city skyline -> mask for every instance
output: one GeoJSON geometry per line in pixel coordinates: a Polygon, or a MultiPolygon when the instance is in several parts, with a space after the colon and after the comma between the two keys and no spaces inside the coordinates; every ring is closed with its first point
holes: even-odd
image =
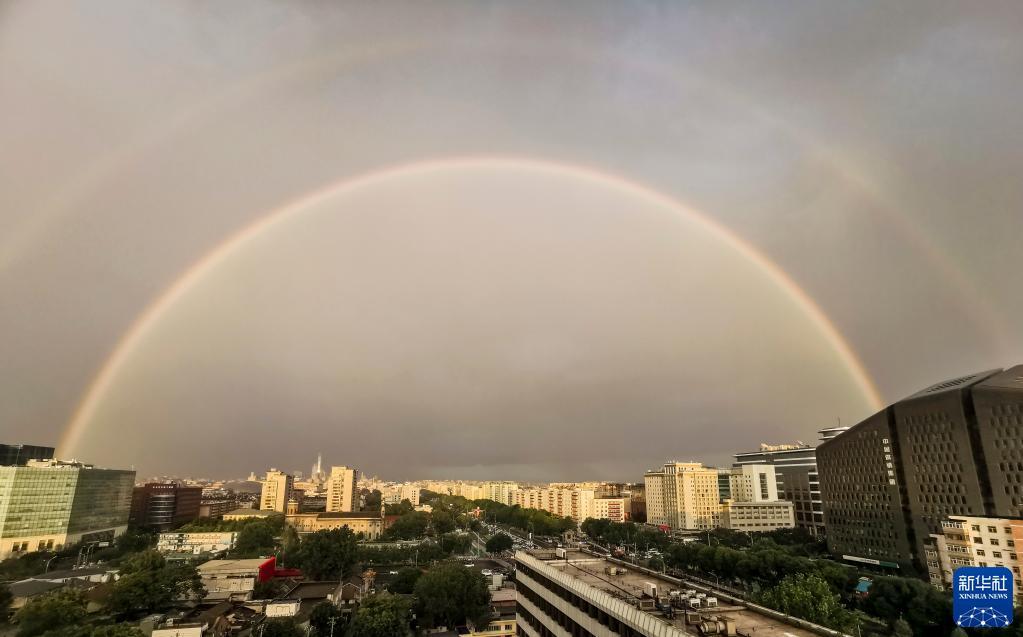
{"type": "Polygon", "coordinates": [[[630,480],[673,456],[726,466],[736,441],[789,443],[841,422],[852,425],[930,381],[1023,361],[1023,287],[1011,285],[1023,223],[1019,65],[1023,16],[1013,4],[991,4],[982,12],[956,5],[752,6],[664,4],[361,6],[249,3],[241,20],[223,8],[113,1],[77,13],[58,2],[13,3],[0,22],[0,91],[7,115],[0,125],[0,290],[6,311],[0,311],[0,420],[6,436],[111,467],[128,456],[140,474],[218,472],[235,476],[272,466],[308,467],[307,449],[357,458],[366,470],[390,475],[553,480],[603,475],[630,480]]]}

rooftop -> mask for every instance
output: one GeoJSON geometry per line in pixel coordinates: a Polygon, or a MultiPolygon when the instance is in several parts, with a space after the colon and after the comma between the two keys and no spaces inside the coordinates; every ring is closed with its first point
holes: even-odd
{"type": "MultiPolygon", "coordinates": [[[[719,593],[701,585],[645,572],[625,563],[614,561],[581,551],[569,550],[566,559],[550,559],[554,556],[548,551],[526,551],[530,556],[542,561],[559,572],[625,603],[632,609],[636,609],[636,602],[644,596],[644,583],[652,583],[665,593],[673,589],[693,589],[718,599],[719,607],[690,612],[690,624],[686,624],[686,613],[678,609],[673,619],[668,619],[656,609],[644,613],[661,623],[673,626],[684,633],[699,634],[693,622],[697,616],[709,618],[713,616],[725,616],[733,619],[739,634],[754,634],[758,637],[817,637],[816,633],[780,621],[751,609],[740,603],[732,603],[726,593],[719,593]],[[604,569],[613,567],[621,571],[609,576],[604,569]]],[[[520,559],[521,552],[516,554],[516,559],[520,559]]]]}
{"type": "Polygon", "coordinates": [[[276,515],[280,515],[280,513],[276,511],[247,508],[240,508],[231,511],[224,514],[224,516],[237,516],[260,517],[271,517],[276,515]]]}
{"type": "Polygon", "coordinates": [[[208,561],[198,566],[199,573],[206,573],[216,571],[253,570],[259,569],[263,565],[275,558],[261,558],[214,560],[208,561]]]}

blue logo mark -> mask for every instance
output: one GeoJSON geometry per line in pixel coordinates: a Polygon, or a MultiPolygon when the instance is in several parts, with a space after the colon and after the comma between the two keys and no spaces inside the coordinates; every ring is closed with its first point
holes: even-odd
{"type": "Polygon", "coordinates": [[[974,628],[1005,627],[1013,622],[1013,573],[1006,567],[962,567],[955,570],[952,581],[953,601],[953,614],[956,624],[961,627],[974,628]]]}

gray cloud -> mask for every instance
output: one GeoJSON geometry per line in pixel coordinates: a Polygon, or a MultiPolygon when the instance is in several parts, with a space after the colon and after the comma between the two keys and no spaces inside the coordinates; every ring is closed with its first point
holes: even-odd
{"type": "MultiPolygon", "coordinates": [[[[1013,282],[1018,238],[1023,236],[1019,67],[1023,13],[1015,3],[864,5],[564,5],[458,4],[431,6],[93,3],[74,11],[64,3],[7,4],[0,17],[0,327],[0,419],[5,438],[54,443],[100,364],[144,308],[205,252],[272,208],[344,176],[415,159],[470,154],[527,155],[585,164],[640,181],[705,211],[777,261],[832,317],[890,400],[942,377],[1020,360],[1023,294],[1013,282]]],[[[367,193],[366,205],[383,214],[327,212],[245,250],[236,268],[219,271],[159,325],[119,378],[82,450],[98,461],[137,465],[141,470],[243,473],[269,464],[304,467],[314,451],[394,475],[506,475],[517,478],[634,477],[645,467],[678,455],[718,462],[763,440],[810,439],[816,426],[865,416],[863,405],[820,338],[796,339],[802,318],[745,265],[632,202],[602,210],[569,183],[547,190],[529,180],[490,184],[502,198],[492,202],[465,184],[419,201],[393,201],[393,193],[367,193]]]]}

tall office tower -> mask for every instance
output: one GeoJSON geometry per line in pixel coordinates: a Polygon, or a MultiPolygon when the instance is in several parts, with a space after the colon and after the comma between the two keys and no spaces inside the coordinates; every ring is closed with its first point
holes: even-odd
{"type": "Polygon", "coordinates": [[[266,474],[262,484],[259,509],[264,510],[270,510],[286,514],[288,502],[293,498],[294,484],[294,477],[275,468],[271,468],[266,474]]]}
{"type": "Polygon", "coordinates": [[[54,458],[54,448],[41,446],[17,444],[0,444],[0,466],[25,466],[29,460],[45,460],[54,458]]]}
{"type": "MultiPolygon", "coordinates": [[[[807,444],[799,443],[788,445],[772,445],[762,444],[759,451],[735,454],[736,465],[759,464],[770,464],[775,466],[779,499],[793,502],[796,526],[804,528],[817,537],[825,534],[825,522],[821,498],[815,448],[807,444]]],[[[850,427],[839,426],[819,430],[820,441],[829,440],[848,430],[850,427]]]]}
{"type": "Polygon", "coordinates": [[[125,470],[99,469],[83,463],[51,460],[29,460],[25,466],[0,466],[0,559],[40,550],[54,550],[84,542],[108,541],[123,533],[127,527],[135,475],[135,471],[125,470]]]}
{"type": "Polygon", "coordinates": [[[661,470],[647,472],[644,477],[647,503],[647,523],[666,526],[675,529],[710,529],[718,527],[720,522],[720,494],[718,484],[718,470],[698,463],[685,463],[674,462],[665,464],[661,470]]]}
{"type": "Polygon", "coordinates": [[[136,525],[153,527],[159,530],[166,530],[199,518],[203,487],[190,487],[172,483],[148,483],[143,486],[135,487],[133,491],[129,521],[136,525]]]}
{"type": "Polygon", "coordinates": [[[1006,518],[1019,517],[1023,475],[1023,365],[1004,371],[996,370],[965,376],[936,384],[891,405],[818,448],[818,462],[830,550],[846,559],[894,566],[911,563],[924,572],[927,550],[934,551],[932,535],[943,535],[943,524],[951,516],[1006,518]]]}
{"type": "Polygon", "coordinates": [[[351,512],[357,510],[359,506],[359,496],[356,489],[358,481],[358,470],[344,466],[333,466],[327,480],[327,493],[326,512],[351,512]]]}

